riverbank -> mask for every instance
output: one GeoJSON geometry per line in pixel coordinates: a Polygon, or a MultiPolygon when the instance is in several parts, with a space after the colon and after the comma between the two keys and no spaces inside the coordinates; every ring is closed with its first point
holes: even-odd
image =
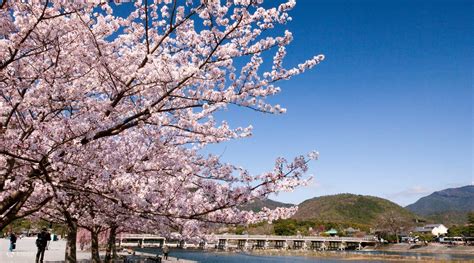
{"type": "Polygon", "coordinates": [[[474,252],[472,246],[469,250],[465,249],[457,249],[437,247],[435,248],[429,246],[417,249],[411,249],[399,246],[386,246],[372,250],[352,251],[324,251],[302,250],[279,250],[275,249],[257,250],[249,252],[250,254],[264,256],[289,256],[308,257],[334,259],[345,261],[375,261],[408,262],[474,262],[474,252]]]}
{"type": "Polygon", "coordinates": [[[374,249],[374,251],[397,252],[404,252],[423,253],[446,254],[457,254],[474,255],[474,246],[453,246],[445,244],[433,243],[426,245],[419,245],[403,243],[398,244],[393,244],[380,246],[374,249]]]}

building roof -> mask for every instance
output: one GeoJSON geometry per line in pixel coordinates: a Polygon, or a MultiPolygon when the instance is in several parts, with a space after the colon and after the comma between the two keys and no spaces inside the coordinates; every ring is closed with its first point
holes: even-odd
{"type": "Polygon", "coordinates": [[[434,227],[445,226],[443,224],[428,224],[423,227],[428,228],[436,228],[434,227]]]}
{"type": "Polygon", "coordinates": [[[414,232],[431,232],[432,230],[433,229],[429,229],[424,227],[415,227],[414,232]]]}
{"type": "Polygon", "coordinates": [[[344,230],[347,232],[356,232],[361,231],[359,229],[355,229],[351,227],[348,228],[344,230]]]}
{"type": "Polygon", "coordinates": [[[442,226],[446,228],[443,224],[427,224],[427,225],[420,227],[415,227],[413,231],[416,232],[430,232],[435,228],[442,226]]]}

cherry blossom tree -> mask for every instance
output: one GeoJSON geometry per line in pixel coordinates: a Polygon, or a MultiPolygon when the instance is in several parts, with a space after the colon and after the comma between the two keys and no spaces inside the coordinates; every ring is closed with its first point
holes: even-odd
{"type": "Polygon", "coordinates": [[[4,1],[0,6],[0,230],[15,219],[39,212],[59,219],[59,212],[73,232],[90,211],[95,211],[93,219],[98,222],[118,211],[135,217],[152,221],[164,231],[176,230],[184,236],[194,235],[212,223],[247,223],[289,216],[295,209],[279,209],[254,213],[238,210],[239,206],[256,198],[265,197],[274,192],[289,191],[306,182],[301,175],[308,170],[307,162],[317,157],[316,153],[298,157],[293,161],[278,159],[273,170],[259,175],[252,175],[245,169],[221,162],[217,156],[203,156],[201,149],[207,145],[251,136],[252,126],[232,128],[226,121],[218,122],[214,117],[216,112],[232,107],[246,108],[259,112],[277,114],[286,112],[281,106],[269,104],[265,99],[280,92],[276,83],[299,74],[321,62],[325,56],[318,55],[293,67],[286,67],[282,64],[293,35],[281,26],[291,20],[288,12],[295,6],[295,1],[276,3],[274,7],[264,8],[261,0],[195,1],[162,0],[129,2],[126,15],[117,13],[117,6],[106,1],[89,2],[85,1],[4,1]],[[263,54],[270,54],[274,57],[265,63],[263,54]]]}
{"type": "Polygon", "coordinates": [[[61,182],[61,190],[53,186],[56,198],[39,214],[51,221],[66,223],[71,230],[68,236],[68,252],[75,252],[75,232],[78,226],[91,230],[93,254],[98,259],[98,245],[97,238],[100,232],[118,227],[134,232],[142,231],[167,236],[172,232],[179,234],[181,239],[186,239],[207,234],[206,230],[213,227],[216,223],[237,224],[255,223],[264,220],[270,221],[293,214],[294,209],[263,210],[260,214],[238,209],[244,203],[279,190],[291,189],[305,181],[297,179],[306,168],[307,160],[303,157],[296,158],[294,162],[288,163],[282,159],[278,160],[273,171],[253,177],[246,171],[228,164],[222,164],[216,156],[200,156],[193,149],[178,148],[181,152],[167,152],[168,148],[158,144],[148,144],[142,153],[138,153],[136,160],[132,155],[122,156],[123,152],[132,146],[125,142],[111,139],[107,145],[117,150],[107,155],[107,159],[98,157],[102,155],[99,148],[91,151],[91,161],[74,167],[74,171],[64,173],[74,173],[77,177],[74,182],[61,182]],[[108,167],[106,163],[115,158],[123,167],[108,167]],[[95,167],[105,167],[101,174],[91,173],[95,167]],[[150,152],[154,152],[153,156],[143,158],[150,152]]]}

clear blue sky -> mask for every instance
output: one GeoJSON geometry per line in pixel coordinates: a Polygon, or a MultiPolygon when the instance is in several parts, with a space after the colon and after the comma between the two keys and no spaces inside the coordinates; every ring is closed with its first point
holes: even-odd
{"type": "Polygon", "coordinates": [[[473,89],[474,1],[414,1],[298,0],[296,9],[291,14],[294,20],[287,27],[294,35],[294,41],[289,50],[287,65],[293,65],[316,54],[324,53],[327,59],[316,68],[281,85],[283,92],[272,100],[286,107],[288,111],[285,115],[274,116],[243,110],[230,110],[222,114],[233,126],[253,124],[254,137],[211,147],[212,151],[222,155],[224,160],[243,166],[256,173],[272,168],[274,158],[281,156],[290,157],[316,149],[322,154],[320,160],[311,164],[310,173],[316,177],[313,185],[273,197],[279,201],[297,203],[312,197],[346,192],[379,196],[406,205],[433,191],[473,183],[473,121],[472,117],[473,89]]]}
{"type": "MultiPolygon", "coordinates": [[[[210,147],[211,152],[222,155],[223,160],[248,168],[254,174],[272,169],[275,158],[281,156],[290,158],[317,149],[321,155],[320,160],[312,163],[310,171],[315,177],[314,185],[272,197],[279,201],[295,203],[317,196],[341,193],[368,194],[387,198],[405,206],[434,191],[473,183],[473,97],[474,0],[397,0],[297,0],[297,6],[291,13],[293,20],[287,27],[294,34],[294,41],[288,50],[287,65],[295,65],[317,54],[325,54],[326,60],[314,69],[281,84],[283,92],[271,100],[288,108],[287,114],[275,116],[239,109],[232,109],[217,116],[229,121],[232,127],[254,125],[254,137],[210,147]]],[[[282,2],[281,0],[265,0],[266,6],[282,2]]],[[[125,12],[130,6],[124,5],[118,12],[125,12]]]]}

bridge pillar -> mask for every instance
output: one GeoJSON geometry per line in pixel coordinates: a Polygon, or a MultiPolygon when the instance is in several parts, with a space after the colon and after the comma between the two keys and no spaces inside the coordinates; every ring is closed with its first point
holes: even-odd
{"type": "Polygon", "coordinates": [[[323,241],[321,245],[320,250],[324,251],[327,250],[326,242],[323,241]]]}
{"type": "Polygon", "coordinates": [[[293,244],[292,249],[304,249],[305,245],[305,241],[303,240],[293,240],[293,244]]]}
{"type": "Polygon", "coordinates": [[[286,247],[285,246],[286,241],[284,240],[275,240],[274,239],[272,248],[278,249],[282,249],[286,247]]]}
{"type": "Polygon", "coordinates": [[[207,244],[207,242],[203,241],[202,240],[199,244],[199,248],[201,249],[205,249],[207,244]]]}
{"type": "Polygon", "coordinates": [[[343,241],[342,240],[339,244],[338,250],[345,250],[346,246],[345,242],[343,241]]]}
{"type": "Polygon", "coordinates": [[[267,241],[265,240],[256,240],[256,248],[261,249],[265,249],[267,241]]]}
{"type": "Polygon", "coordinates": [[[237,245],[238,249],[245,250],[247,250],[249,245],[248,242],[248,240],[238,240],[238,241],[237,245]]]}
{"type": "Polygon", "coordinates": [[[283,244],[283,249],[288,249],[289,246],[288,242],[290,241],[286,240],[285,240],[283,244]]]}
{"type": "Polygon", "coordinates": [[[302,249],[305,250],[307,250],[308,246],[306,241],[303,241],[302,249]]]}
{"type": "Polygon", "coordinates": [[[293,240],[289,240],[287,241],[288,249],[293,249],[294,247],[294,241],[293,240]]]}
{"type": "Polygon", "coordinates": [[[219,239],[218,245],[218,249],[226,250],[227,248],[227,239],[219,239]]]}
{"type": "Polygon", "coordinates": [[[249,248],[252,250],[256,248],[256,241],[254,240],[249,240],[249,248]]]}
{"type": "Polygon", "coordinates": [[[185,249],[187,244],[186,245],[186,241],[183,241],[183,240],[179,242],[179,248],[184,249],[185,249]]]}

